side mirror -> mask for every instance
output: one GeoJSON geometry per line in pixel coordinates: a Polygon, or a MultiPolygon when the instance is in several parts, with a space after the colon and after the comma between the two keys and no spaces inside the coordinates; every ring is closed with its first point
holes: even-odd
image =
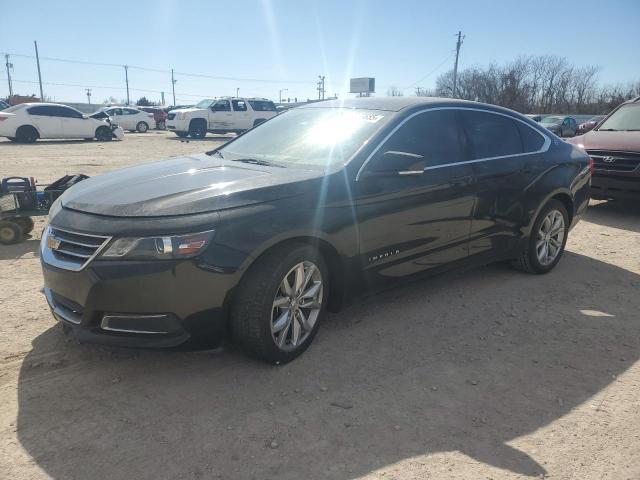
{"type": "Polygon", "coordinates": [[[422,155],[407,152],[397,151],[385,151],[382,155],[375,158],[372,167],[365,170],[363,173],[365,177],[386,177],[409,176],[424,175],[425,163],[422,155]]]}

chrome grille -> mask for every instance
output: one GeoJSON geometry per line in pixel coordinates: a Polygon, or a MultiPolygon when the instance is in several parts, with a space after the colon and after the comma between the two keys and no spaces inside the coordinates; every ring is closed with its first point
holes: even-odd
{"type": "Polygon", "coordinates": [[[111,238],[111,237],[74,232],[56,227],[48,226],[42,238],[41,245],[41,252],[43,259],[46,263],[62,269],[77,271],[82,269],[101,251],[111,238]]]}
{"type": "Polygon", "coordinates": [[[614,172],[631,172],[637,169],[640,165],[640,154],[631,152],[610,151],[592,150],[588,150],[587,152],[594,161],[594,170],[604,170],[614,172]]]}

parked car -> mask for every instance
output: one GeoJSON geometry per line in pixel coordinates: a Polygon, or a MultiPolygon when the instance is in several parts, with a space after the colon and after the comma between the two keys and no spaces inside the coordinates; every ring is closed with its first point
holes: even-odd
{"type": "Polygon", "coordinates": [[[592,197],[596,199],[640,199],[640,96],[620,105],[593,129],[586,134],[572,138],[570,142],[585,150],[593,160],[594,164],[592,183],[592,197]]]}
{"type": "Polygon", "coordinates": [[[580,123],[576,132],[576,135],[582,135],[593,129],[598,123],[606,117],[606,115],[597,115],[592,117],[588,120],[582,123],[580,123]]]}
{"type": "Polygon", "coordinates": [[[547,129],[560,137],[571,137],[575,136],[578,127],[575,118],[568,116],[549,116],[544,118],[538,123],[547,129]]]}
{"type": "Polygon", "coordinates": [[[226,97],[218,99],[204,99],[193,108],[176,110],[168,113],[167,128],[173,131],[180,137],[204,138],[207,132],[218,133],[227,133],[232,132],[241,133],[273,117],[278,114],[275,104],[271,101],[263,98],[246,98],[226,97]]]}
{"type": "Polygon", "coordinates": [[[136,108],[128,107],[113,106],[111,107],[104,107],[99,110],[105,111],[114,122],[121,126],[124,130],[135,131],[142,133],[144,133],[148,131],[150,127],[155,126],[154,114],[142,111],[136,108]]]}
{"type": "Polygon", "coordinates": [[[166,130],[166,121],[168,114],[164,109],[160,107],[156,107],[140,106],[139,108],[141,111],[153,114],[153,118],[155,123],[154,128],[161,130],[166,130]]]}
{"type": "Polygon", "coordinates": [[[544,117],[543,115],[533,114],[527,114],[525,116],[536,122],[540,122],[544,117]]]}
{"type": "Polygon", "coordinates": [[[9,108],[10,105],[4,101],[2,100],[0,100],[0,111],[4,110],[5,109],[9,108]]]}
{"type": "Polygon", "coordinates": [[[523,271],[540,274],[551,271],[561,258],[569,230],[584,214],[589,200],[590,162],[585,152],[549,134],[544,128],[511,110],[473,102],[413,97],[388,97],[329,101],[291,109],[210,152],[130,168],[87,179],[65,193],[51,211],[49,226],[42,236],[41,255],[46,297],[55,316],[81,340],[119,345],[169,347],[206,334],[221,337],[226,329],[249,352],[271,362],[288,362],[304,351],[313,340],[327,308],[335,309],[365,284],[368,288],[457,266],[511,260],[523,271]]]}
{"type": "Polygon", "coordinates": [[[10,140],[25,143],[33,143],[39,139],[90,139],[95,138],[103,141],[113,139],[111,124],[103,119],[90,118],[74,108],[59,104],[51,103],[23,103],[8,108],[0,112],[0,137],[6,137],[10,140]]]}

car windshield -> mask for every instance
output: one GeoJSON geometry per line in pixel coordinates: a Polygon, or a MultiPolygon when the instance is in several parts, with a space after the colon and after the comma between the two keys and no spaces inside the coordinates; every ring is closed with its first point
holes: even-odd
{"type": "Polygon", "coordinates": [[[25,105],[23,104],[19,104],[10,107],[4,110],[3,109],[3,113],[9,113],[14,112],[21,109],[25,107],[25,105]]]}
{"type": "Polygon", "coordinates": [[[249,159],[278,164],[325,167],[345,162],[384,122],[387,112],[371,110],[336,108],[304,108],[291,110],[280,115],[247,133],[220,150],[224,157],[231,160],[245,160],[249,159]]]}
{"type": "Polygon", "coordinates": [[[552,116],[550,117],[546,117],[542,119],[540,123],[553,124],[560,123],[563,121],[563,117],[560,117],[552,116]]]}
{"type": "Polygon", "coordinates": [[[640,131],[640,104],[635,103],[623,106],[616,111],[606,120],[598,128],[599,131],[640,131]]]}
{"type": "Polygon", "coordinates": [[[212,99],[204,99],[195,105],[195,108],[205,109],[210,107],[210,105],[215,101],[212,99]]]}

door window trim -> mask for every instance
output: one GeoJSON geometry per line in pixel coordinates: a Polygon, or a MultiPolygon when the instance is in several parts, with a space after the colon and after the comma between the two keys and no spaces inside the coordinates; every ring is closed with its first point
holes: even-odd
{"type": "Polygon", "coordinates": [[[355,181],[359,181],[362,172],[371,160],[387,140],[394,134],[407,122],[419,114],[443,110],[476,111],[499,115],[503,116],[521,123],[532,129],[544,138],[544,142],[540,149],[535,151],[491,157],[487,157],[476,159],[430,166],[424,168],[424,171],[432,170],[454,166],[469,164],[521,156],[538,154],[547,152],[551,144],[551,139],[546,135],[523,120],[511,115],[504,113],[481,108],[463,107],[436,107],[432,108],[426,108],[415,112],[404,119],[383,138],[365,160],[358,171],[356,176],[355,181]]]}

